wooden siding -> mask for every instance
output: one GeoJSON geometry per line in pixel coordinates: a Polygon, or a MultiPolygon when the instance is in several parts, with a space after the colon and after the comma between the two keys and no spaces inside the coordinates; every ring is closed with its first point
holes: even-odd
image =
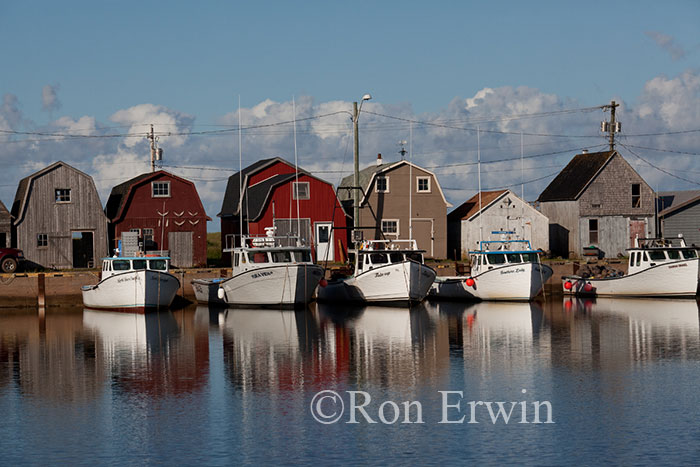
{"type": "Polygon", "coordinates": [[[16,235],[17,247],[22,249],[27,259],[42,266],[60,269],[71,268],[73,264],[72,239],[72,232],[83,231],[93,232],[94,250],[94,258],[96,262],[107,254],[107,221],[92,178],[66,165],[57,165],[55,168],[32,179],[29,185],[27,197],[25,201],[25,211],[16,224],[16,235]],[[55,191],[58,187],[71,189],[71,201],[67,203],[56,203],[55,198],[55,191]],[[37,247],[37,236],[40,232],[48,235],[48,247],[37,247]]]}
{"type": "Polygon", "coordinates": [[[169,254],[171,258],[171,263],[174,267],[183,268],[193,267],[193,232],[189,231],[183,232],[168,232],[168,236],[169,254]]]}
{"type": "Polygon", "coordinates": [[[207,253],[206,235],[207,231],[207,221],[206,214],[196,189],[192,183],[171,175],[166,172],[162,172],[151,178],[138,182],[132,187],[124,206],[121,218],[112,221],[111,248],[115,248],[122,232],[127,232],[133,229],[141,229],[142,236],[144,228],[153,229],[153,240],[156,245],[155,250],[168,250],[171,255],[176,254],[169,242],[169,232],[192,232],[193,244],[191,253],[193,258],[186,263],[198,266],[206,265],[207,253]],[[170,181],[170,197],[153,197],[151,183],[170,181]]]}
{"type": "Polygon", "coordinates": [[[558,201],[554,202],[542,202],[540,205],[540,210],[549,220],[550,227],[549,232],[550,245],[549,249],[554,256],[570,257],[570,254],[576,255],[580,254],[579,217],[578,203],[575,201],[558,201]]]}
{"type": "Polygon", "coordinates": [[[631,248],[630,220],[638,220],[643,222],[646,231],[644,236],[650,237],[654,236],[653,229],[653,225],[654,221],[653,217],[636,219],[631,219],[625,216],[602,216],[598,217],[592,216],[590,217],[581,217],[579,221],[579,226],[581,251],[577,252],[580,256],[583,252],[582,248],[588,246],[596,246],[603,252],[605,257],[612,258],[622,255],[627,255],[626,249],[631,248]],[[590,242],[589,220],[598,219],[598,242],[590,242]]]}
{"type": "Polygon", "coordinates": [[[663,236],[668,237],[676,237],[680,234],[684,235],[685,240],[688,245],[694,244],[696,247],[700,247],[700,199],[666,216],[662,221],[663,236]]]}
{"type": "Polygon", "coordinates": [[[376,177],[367,189],[368,198],[360,208],[360,227],[374,227],[363,230],[364,239],[381,239],[381,219],[398,220],[398,235],[387,235],[387,238],[409,239],[409,217],[413,218],[413,237],[420,248],[426,250],[426,256],[444,259],[447,255],[447,207],[438,187],[438,180],[428,172],[422,169],[403,164],[381,175],[389,179],[389,191],[385,193],[377,193],[375,189],[376,177]],[[430,193],[417,193],[417,177],[430,177],[430,193]],[[409,204],[411,204],[411,211],[409,216],[409,204]],[[409,192],[409,183],[412,188],[409,192]]]}
{"type": "Polygon", "coordinates": [[[292,174],[295,172],[295,168],[281,161],[277,161],[268,167],[258,172],[249,177],[248,186],[254,185],[273,176],[283,174],[292,174]]]}
{"type": "Polygon", "coordinates": [[[0,238],[4,233],[5,241],[0,243],[0,247],[11,247],[11,215],[4,204],[0,201],[0,238]]]}
{"type": "Polygon", "coordinates": [[[480,227],[483,222],[483,240],[500,240],[500,235],[492,235],[491,232],[508,230],[515,231],[517,238],[529,240],[533,248],[537,248],[547,251],[549,247],[549,222],[547,217],[522,200],[511,192],[507,192],[505,196],[501,197],[484,211],[483,220],[479,220],[479,215],[470,220],[464,219],[460,222],[462,227],[460,248],[462,257],[466,257],[469,251],[477,249],[480,235],[480,227]],[[512,202],[510,209],[503,200],[508,197],[512,202]]]}

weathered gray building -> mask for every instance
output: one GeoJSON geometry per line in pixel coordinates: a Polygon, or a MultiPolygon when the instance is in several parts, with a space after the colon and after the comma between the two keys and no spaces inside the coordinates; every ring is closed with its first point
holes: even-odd
{"type": "Polygon", "coordinates": [[[0,201],[0,247],[11,247],[11,215],[2,201],[0,201]]]}
{"type": "Polygon", "coordinates": [[[685,239],[687,244],[700,247],[700,190],[688,190],[690,191],[658,192],[659,204],[659,219],[662,237],[677,237],[681,234],[685,239]]]}
{"type": "Polygon", "coordinates": [[[107,218],[103,210],[93,178],[63,162],[59,161],[21,180],[18,187],[12,209],[13,246],[22,249],[27,260],[42,266],[59,269],[93,267],[99,259],[107,255],[107,218]]]}
{"type": "Polygon", "coordinates": [[[448,214],[448,256],[453,259],[461,259],[467,256],[469,251],[478,249],[480,239],[485,240],[500,240],[500,235],[491,234],[495,231],[513,231],[518,239],[529,240],[533,248],[545,250],[549,250],[549,230],[547,217],[509,190],[482,191],[480,202],[478,193],[448,214]]]}
{"type": "MultiPolygon", "coordinates": [[[[360,186],[365,190],[360,202],[360,227],[369,227],[362,230],[365,239],[415,239],[419,249],[425,250],[428,257],[445,258],[447,254],[447,208],[452,206],[445,198],[436,176],[431,172],[405,160],[384,164],[380,154],[376,164],[360,171],[360,186]]],[[[347,208],[348,214],[353,212],[352,205],[353,191],[341,188],[354,186],[354,175],[342,179],[338,193],[339,198],[347,208]]]]}
{"type": "Polygon", "coordinates": [[[583,247],[596,246],[607,258],[625,254],[626,249],[633,246],[635,237],[650,237],[656,235],[654,217],[655,205],[653,190],[617,151],[577,154],[542,193],[538,199],[541,212],[550,219],[550,249],[553,254],[565,257],[583,255],[583,247]]]}

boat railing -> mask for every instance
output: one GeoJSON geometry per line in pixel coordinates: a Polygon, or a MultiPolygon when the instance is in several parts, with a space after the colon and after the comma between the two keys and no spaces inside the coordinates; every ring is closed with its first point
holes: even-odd
{"type": "Polygon", "coordinates": [[[529,240],[523,240],[497,240],[481,241],[479,244],[479,250],[476,252],[503,251],[509,251],[513,250],[524,251],[533,251],[529,240]],[[517,248],[512,248],[514,246],[517,248]]]}
{"type": "Polygon", "coordinates": [[[687,246],[685,239],[681,236],[676,238],[668,237],[650,237],[646,238],[640,237],[635,237],[635,248],[647,249],[648,248],[686,248],[687,246]]]}
{"type": "Polygon", "coordinates": [[[394,239],[392,240],[365,240],[359,243],[356,247],[357,250],[418,250],[416,239],[394,239]]]}
{"type": "Polygon", "coordinates": [[[279,235],[257,234],[246,234],[242,235],[236,234],[230,234],[226,236],[226,246],[222,252],[231,252],[236,248],[241,246],[250,248],[273,247],[307,247],[304,239],[297,235],[279,235]]]}

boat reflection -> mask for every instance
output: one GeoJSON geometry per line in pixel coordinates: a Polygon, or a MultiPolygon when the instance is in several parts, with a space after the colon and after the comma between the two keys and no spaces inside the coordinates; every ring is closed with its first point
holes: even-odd
{"type": "Polygon", "coordinates": [[[209,363],[208,323],[199,326],[194,318],[196,313],[181,311],[176,315],[169,311],[143,314],[115,313],[85,309],[83,313],[83,324],[86,331],[94,337],[96,358],[103,363],[115,389],[154,396],[187,393],[197,389],[204,385],[208,373],[209,363]]]}
{"type": "Polygon", "coordinates": [[[654,299],[610,298],[587,299],[565,298],[563,304],[563,311],[571,331],[573,349],[582,354],[604,354],[607,362],[609,355],[617,355],[621,358],[629,358],[635,361],[655,360],[672,357],[687,358],[698,353],[700,349],[700,321],[697,301],[693,299],[654,299]]]}

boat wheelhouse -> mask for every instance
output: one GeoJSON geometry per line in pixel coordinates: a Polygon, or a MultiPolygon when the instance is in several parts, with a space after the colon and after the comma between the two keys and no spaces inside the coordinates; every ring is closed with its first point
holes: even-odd
{"type": "Polygon", "coordinates": [[[170,257],[148,256],[122,257],[116,256],[102,259],[101,280],[96,284],[81,287],[84,305],[89,308],[116,311],[141,312],[156,310],[169,307],[180,287],[180,280],[169,272],[170,257]]]}
{"type": "Polygon", "coordinates": [[[240,246],[224,250],[232,254],[232,276],[210,286],[217,287],[217,297],[228,305],[265,306],[302,306],[311,302],[315,291],[323,276],[323,268],[312,261],[311,248],[300,244],[299,239],[295,237],[274,235],[275,228],[268,228],[265,236],[241,236],[240,246]]]}
{"type": "Polygon", "coordinates": [[[695,297],[698,289],[699,258],[697,250],[693,247],[688,247],[682,237],[676,239],[662,238],[635,238],[635,248],[628,249],[628,274],[611,277],[584,277],[580,275],[562,276],[562,289],[565,294],[588,296],[668,297],[695,297]]]}
{"type": "Polygon", "coordinates": [[[423,301],[436,277],[435,271],[424,263],[424,250],[418,249],[415,240],[370,240],[360,243],[358,247],[348,251],[348,264],[354,273],[349,277],[332,279],[326,286],[319,289],[318,297],[320,301],[348,301],[382,303],[409,303],[423,301]]]}

